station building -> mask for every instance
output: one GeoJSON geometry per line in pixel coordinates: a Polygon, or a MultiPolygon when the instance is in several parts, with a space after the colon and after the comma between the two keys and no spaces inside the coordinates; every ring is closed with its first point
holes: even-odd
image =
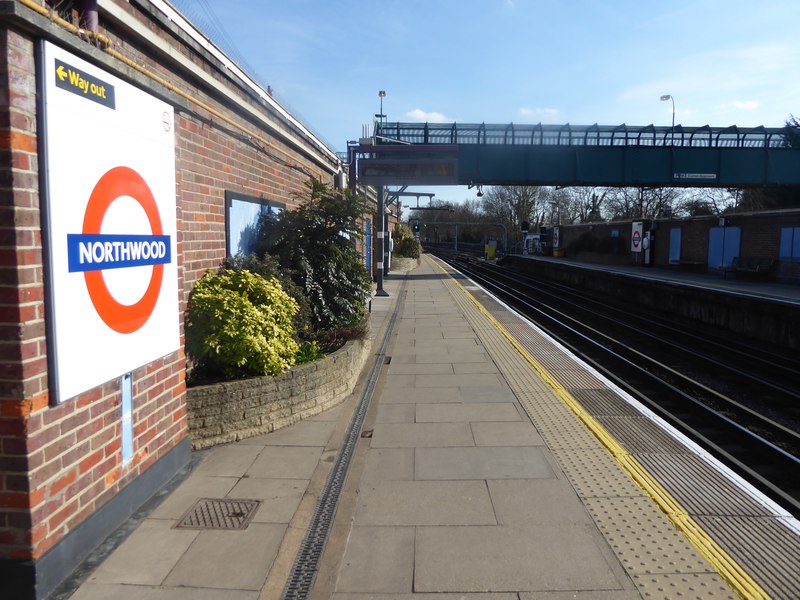
{"type": "MultiPolygon", "coordinates": [[[[187,297],[197,279],[239,249],[242,228],[263,210],[293,209],[311,177],[337,188],[346,186],[340,157],[164,0],[55,2],[40,0],[0,0],[0,154],[0,566],[0,596],[7,598],[45,598],[90,551],[189,461],[182,322],[187,297]]],[[[365,230],[373,216],[364,215],[365,230]]]]}

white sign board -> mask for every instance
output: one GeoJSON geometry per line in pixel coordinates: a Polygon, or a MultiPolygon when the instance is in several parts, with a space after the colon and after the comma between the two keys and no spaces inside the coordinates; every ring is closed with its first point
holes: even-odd
{"type": "Polygon", "coordinates": [[[643,222],[632,222],[631,247],[631,251],[638,253],[642,252],[643,224],[643,222]]]}
{"type": "Polygon", "coordinates": [[[59,403],[174,351],[180,348],[176,227],[174,116],[171,106],[52,44],[43,41],[44,138],[46,177],[47,251],[49,262],[49,313],[52,318],[50,352],[54,354],[50,372],[59,403]]]}

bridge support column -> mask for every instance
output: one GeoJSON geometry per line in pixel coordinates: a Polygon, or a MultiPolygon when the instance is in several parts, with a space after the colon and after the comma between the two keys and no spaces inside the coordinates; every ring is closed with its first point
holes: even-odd
{"type": "Polygon", "coordinates": [[[375,239],[376,243],[375,254],[378,258],[376,262],[376,281],[377,287],[376,292],[376,296],[386,297],[390,295],[383,289],[384,271],[386,260],[385,252],[386,250],[386,232],[385,191],[384,186],[377,186],[377,212],[375,222],[377,228],[375,239]]]}

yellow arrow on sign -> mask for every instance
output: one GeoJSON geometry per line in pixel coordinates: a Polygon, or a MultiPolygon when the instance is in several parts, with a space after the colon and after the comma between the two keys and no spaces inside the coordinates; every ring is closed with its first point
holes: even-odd
{"type": "Polygon", "coordinates": [[[67,71],[65,70],[63,65],[59,65],[59,66],[56,71],[57,74],[59,78],[63,81],[67,76],[67,71]]]}

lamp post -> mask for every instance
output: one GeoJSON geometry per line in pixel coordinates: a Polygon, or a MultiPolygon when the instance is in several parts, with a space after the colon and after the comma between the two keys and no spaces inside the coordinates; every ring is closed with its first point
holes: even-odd
{"type": "Polygon", "coordinates": [[[675,104],[674,99],[672,95],[667,94],[661,96],[659,100],[664,101],[670,100],[672,103],[672,118],[671,139],[671,143],[674,147],[674,138],[675,116],[675,104]]]}
{"type": "Polygon", "coordinates": [[[378,93],[380,100],[380,114],[374,115],[382,122],[386,115],[383,114],[383,110],[382,106],[383,102],[383,98],[387,95],[386,94],[385,90],[380,90],[378,93]]]}

